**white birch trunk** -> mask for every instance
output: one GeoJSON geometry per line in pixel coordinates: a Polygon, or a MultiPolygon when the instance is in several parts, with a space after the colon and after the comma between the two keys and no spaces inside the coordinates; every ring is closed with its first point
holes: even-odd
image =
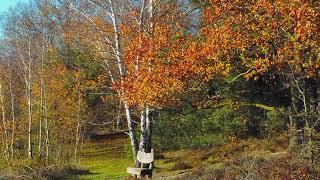
{"type": "Polygon", "coordinates": [[[145,151],[146,139],[146,114],[145,109],[143,106],[140,111],[140,122],[141,134],[140,141],[139,150],[144,152],[145,151]]]}
{"type": "Polygon", "coordinates": [[[20,66],[23,71],[23,76],[25,88],[25,92],[27,104],[28,106],[28,113],[27,117],[28,123],[28,140],[27,145],[28,143],[27,150],[27,155],[29,159],[32,159],[33,157],[32,137],[32,104],[32,65],[31,48],[31,44],[32,38],[30,35],[28,42],[28,47],[26,51],[28,57],[24,57],[22,49],[19,48],[19,44],[20,43],[16,42],[17,49],[19,53],[20,58],[22,65],[20,63],[20,66]]]}
{"type": "Polygon", "coordinates": [[[14,100],[14,96],[12,88],[12,75],[11,64],[9,68],[10,69],[9,76],[9,83],[8,81],[10,94],[11,106],[11,110],[12,126],[11,143],[11,158],[15,157],[14,156],[14,149],[15,133],[15,109],[14,100]]]}
{"type": "Polygon", "coordinates": [[[75,147],[74,154],[75,162],[77,162],[78,149],[80,138],[81,121],[81,96],[80,87],[78,90],[78,97],[77,110],[78,108],[77,117],[77,123],[76,130],[75,143],[75,147]]]}
{"type": "Polygon", "coordinates": [[[48,110],[47,103],[46,92],[44,89],[44,98],[45,96],[44,101],[44,119],[46,134],[45,138],[46,152],[46,163],[49,164],[49,131],[48,116],[48,110]]]}
{"type": "MultiPolygon", "coordinates": [[[[124,77],[126,73],[125,68],[123,61],[121,43],[121,38],[119,28],[118,20],[113,0],[108,0],[108,1],[110,5],[110,9],[108,9],[104,6],[106,12],[110,17],[111,19],[114,32],[113,31],[114,37],[114,41],[110,40],[108,36],[104,33],[102,29],[100,29],[90,16],[70,5],[68,6],[78,12],[85,17],[88,21],[92,23],[93,25],[98,31],[102,36],[103,40],[107,42],[114,53],[119,73],[120,83],[121,88],[118,94],[123,103],[125,110],[125,114],[126,116],[129,133],[128,133],[130,137],[134,159],[136,159],[136,155],[138,148],[138,143],[136,135],[135,126],[135,125],[131,118],[131,114],[129,104],[123,99],[124,97],[124,86],[123,88],[124,81],[124,77]]],[[[114,83],[113,76],[110,69],[109,63],[107,61],[107,68],[109,68],[109,74],[113,83],[114,83]]],[[[88,1],[90,2],[94,4],[96,4],[92,1],[88,1]]]]}
{"type": "MultiPolygon", "coordinates": [[[[118,25],[119,26],[113,0],[109,0],[110,6],[111,4],[110,13],[110,18],[111,16],[114,32],[114,37],[115,45],[116,57],[119,71],[121,87],[120,91],[121,97],[119,98],[124,98],[124,88],[123,86],[125,73],[126,75],[125,68],[123,62],[122,53],[121,42],[121,38],[118,25]]],[[[138,143],[136,135],[135,126],[131,118],[130,109],[129,105],[128,104],[125,100],[123,100],[127,121],[129,133],[131,141],[133,155],[136,162],[136,156],[138,148],[138,143]]]]}
{"type": "MultiPolygon", "coordinates": [[[[146,120],[145,137],[146,135],[145,142],[145,152],[151,152],[152,146],[152,124],[150,116],[150,109],[149,105],[146,105],[145,112],[146,120]]],[[[151,35],[152,35],[154,26],[153,20],[154,16],[154,2],[153,0],[149,0],[149,5],[148,9],[150,24],[149,30],[151,35]]],[[[149,62],[149,68],[148,66],[149,73],[153,73],[151,71],[151,62],[149,62]]]]}
{"type": "Polygon", "coordinates": [[[5,108],[4,95],[3,85],[1,81],[0,83],[0,98],[1,108],[2,118],[4,138],[3,140],[4,142],[4,152],[7,159],[8,157],[9,150],[8,143],[8,136],[6,122],[5,108]]]}
{"type": "Polygon", "coordinates": [[[42,155],[42,128],[43,116],[44,106],[43,102],[44,88],[43,74],[44,70],[44,63],[43,65],[44,54],[42,50],[41,64],[40,81],[40,106],[39,123],[39,134],[38,151],[38,155],[40,159],[42,155]]]}
{"type": "Polygon", "coordinates": [[[28,72],[27,76],[28,76],[26,81],[27,87],[27,92],[28,110],[28,121],[29,119],[28,126],[28,156],[31,160],[33,158],[33,154],[32,139],[32,105],[33,107],[32,100],[32,71],[31,66],[32,68],[31,50],[31,37],[29,41],[28,58],[28,67],[27,72],[28,72]]]}
{"type": "Polygon", "coordinates": [[[146,152],[150,153],[152,148],[152,122],[150,116],[150,110],[148,106],[146,108],[146,130],[145,134],[146,138],[145,147],[145,152],[146,152]]]}
{"type": "Polygon", "coordinates": [[[131,119],[130,110],[130,109],[127,103],[125,101],[124,103],[125,111],[128,125],[128,129],[131,142],[133,156],[136,163],[136,157],[138,149],[138,143],[137,139],[136,134],[135,126],[131,119]]]}

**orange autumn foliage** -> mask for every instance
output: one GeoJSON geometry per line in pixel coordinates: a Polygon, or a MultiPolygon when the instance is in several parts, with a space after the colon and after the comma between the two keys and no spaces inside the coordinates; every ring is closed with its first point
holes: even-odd
{"type": "Polygon", "coordinates": [[[270,71],[282,71],[290,66],[296,73],[303,73],[308,77],[314,76],[320,64],[319,57],[319,30],[317,18],[320,16],[315,4],[302,0],[289,1],[283,0],[260,0],[256,1],[226,0],[211,0],[209,6],[203,10],[202,22],[203,26],[199,30],[199,34],[185,33],[186,29],[177,28],[167,23],[157,24],[152,35],[138,34],[130,41],[130,45],[125,51],[125,58],[128,74],[125,79],[125,98],[133,105],[147,104],[157,107],[174,105],[179,102],[178,95],[182,94],[196,86],[195,80],[205,82],[221,75],[231,75],[232,69],[237,68],[237,64],[247,69],[246,78],[262,75],[270,71]],[[139,59],[139,71],[135,68],[137,56],[139,59]],[[141,48],[138,42],[142,43],[141,48]]]}
{"type": "Polygon", "coordinates": [[[192,37],[190,34],[184,34],[180,32],[173,31],[171,27],[167,25],[162,25],[155,28],[154,33],[155,35],[151,37],[147,36],[142,36],[142,45],[139,50],[137,43],[132,43],[130,47],[126,49],[125,59],[127,66],[128,74],[125,80],[125,84],[126,98],[131,104],[136,105],[148,104],[155,107],[170,106],[179,103],[178,95],[184,93],[187,89],[196,88],[195,80],[209,80],[214,76],[228,71],[228,65],[219,62],[212,59],[208,59],[208,54],[203,47],[203,45],[193,41],[191,41],[192,37]],[[135,69],[137,55],[140,59],[139,64],[139,70],[135,69]]]}
{"type": "Polygon", "coordinates": [[[223,0],[225,1],[211,0],[211,5],[204,12],[204,20],[206,27],[202,29],[203,34],[212,42],[209,45],[214,52],[223,52],[223,58],[228,59],[233,63],[238,63],[252,70],[246,75],[247,79],[257,75],[261,75],[271,70],[281,71],[290,65],[294,72],[305,73],[309,77],[314,76],[315,71],[319,68],[319,42],[319,13],[316,2],[301,0],[290,1],[284,0],[233,1],[223,0]],[[240,62],[234,62],[238,59],[234,56],[240,56],[240,62]]]}

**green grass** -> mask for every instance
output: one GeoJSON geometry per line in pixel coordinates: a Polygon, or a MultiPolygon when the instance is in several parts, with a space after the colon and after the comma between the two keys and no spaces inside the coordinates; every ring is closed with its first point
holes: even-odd
{"type": "MultiPolygon", "coordinates": [[[[168,178],[175,179],[182,174],[196,170],[196,172],[204,168],[216,170],[217,169],[224,169],[226,164],[229,163],[238,162],[239,158],[254,158],[273,159],[273,157],[282,157],[287,148],[286,143],[288,140],[287,136],[274,137],[272,141],[265,139],[245,139],[247,140],[236,139],[226,144],[217,146],[200,149],[185,149],[165,151],[162,152],[156,149],[155,153],[159,157],[155,160],[154,179],[164,179],[168,178]]],[[[83,145],[79,154],[80,162],[76,164],[70,162],[70,164],[56,164],[59,165],[50,171],[58,175],[62,175],[63,179],[118,179],[122,179],[129,176],[126,172],[127,167],[133,167],[133,160],[130,156],[130,149],[128,145],[128,139],[123,138],[121,139],[107,140],[91,142],[87,142],[83,145]],[[85,175],[79,175],[82,173],[88,173],[85,175]]],[[[32,167],[39,172],[45,168],[35,162],[17,160],[13,170],[17,172],[21,171],[25,165],[32,167]]],[[[6,173],[6,162],[0,159],[0,175],[6,173]]],[[[71,151],[72,147],[65,146],[64,151],[71,151]]],[[[24,171],[21,173],[29,173],[24,171]]]]}
{"type": "Polygon", "coordinates": [[[80,179],[112,179],[129,176],[126,172],[127,167],[132,166],[133,162],[132,158],[128,157],[125,146],[127,143],[127,139],[117,139],[113,140],[108,140],[101,142],[90,142],[85,144],[82,148],[80,162],[80,166],[84,168],[89,170],[93,174],[80,176],[80,179]]]}
{"type": "Polygon", "coordinates": [[[88,161],[81,163],[85,168],[89,169],[92,174],[88,175],[83,175],[79,178],[84,179],[104,179],[109,178],[124,177],[129,175],[126,172],[126,168],[131,164],[131,160],[115,158],[104,158],[106,159],[99,160],[97,159],[88,161]]]}
{"type": "MultiPolygon", "coordinates": [[[[119,179],[130,176],[126,171],[127,167],[133,167],[133,161],[130,148],[128,148],[128,139],[116,139],[112,140],[105,140],[101,141],[89,142],[85,143],[82,148],[80,162],[80,167],[90,171],[92,174],[77,176],[79,177],[71,177],[69,178],[80,179],[119,179]]],[[[154,172],[156,176],[161,174],[166,173],[172,169],[177,163],[166,159],[159,159],[154,162],[156,167],[154,172]]]]}
{"type": "MultiPolygon", "coordinates": [[[[131,151],[128,147],[128,139],[116,139],[112,140],[106,140],[98,142],[86,142],[82,148],[80,162],[80,167],[88,170],[93,174],[83,175],[76,178],[85,179],[119,179],[130,176],[126,171],[127,167],[133,167],[133,160],[130,155],[131,151]]],[[[168,159],[160,159],[155,162],[156,169],[155,170],[155,174],[164,173],[171,170],[175,166],[176,162],[168,161],[168,159]]]]}

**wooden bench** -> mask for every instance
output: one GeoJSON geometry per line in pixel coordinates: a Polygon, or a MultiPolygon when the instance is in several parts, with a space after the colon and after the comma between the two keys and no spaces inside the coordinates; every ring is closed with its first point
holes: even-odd
{"type": "Polygon", "coordinates": [[[127,172],[134,175],[139,177],[140,176],[147,176],[151,178],[152,177],[152,173],[154,160],[154,152],[152,148],[151,153],[147,153],[140,151],[138,151],[137,156],[137,160],[140,162],[141,166],[140,168],[133,168],[131,167],[127,168],[127,172]]]}

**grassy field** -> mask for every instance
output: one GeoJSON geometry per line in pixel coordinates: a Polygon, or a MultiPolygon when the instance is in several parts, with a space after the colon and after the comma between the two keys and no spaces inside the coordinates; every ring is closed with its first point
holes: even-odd
{"type": "Polygon", "coordinates": [[[80,161],[80,165],[84,168],[89,170],[92,174],[80,176],[80,179],[114,179],[129,176],[126,172],[126,168],[131,166],[133,161],[127,154],[125,143],[129,140],[121,138],[122,139],[118,139],[99,141],[85,143],[82,148],[80,161]]]}
{"type": "MultiPolygon", "coordinates": [[[[154,179],[188,179],[193,176],[196,179],[207,174],[211,175],[211,177],[215,177],[222,173],[228,172],[232,169],[238,170],[230,176],[235,178],[237,174],[243,175],[247,172],[258,172],[251,169],[247,170],[246,168],[253,166],[254,163],[258,163],[255,167],[259,168],[259,163],[264,162],[264,164],[268,164],[278,163],[277,161],[273,161],[287,156],[286,153],[288,137],[284,136],[280,136],[272,141],[265,139],[259,139],[235,140],[228,143],[200,149],[184,149],[167,151],[163,152],[155,151],[156,156],[154,174],[154,179]]],[[[128,138],[119,138],[117,139],[106,139],[98,141],[88,141],[83,144],[80,153],[80,161],[77,165],[68,167],[61,166],[55,167],[58,169],[52,169],[53,175],[59,175],[64,179],[124,179],[130,175],[126,173],[127,167],[133,166],[133,161],[130,155],[130,150],[128,150],[128,138]]],[[[38,167],[35,170],[39,169],[39,173],[44,168],[38,167]]],[[[285,163],[286,159],[278,161],[285,163]]],[[[286,164],[291,167],[290,162],[286,164]]],[[[273,168],[275,166],[269,166],[273,168]]]]}
{"type": "MultiPolygon", "coordinates": [[[[106,140],[86,142],[82,148],[81,154],[80,163],[81,168],[88,170],[92,174],[82,175],[76,178],[85,179],[120,179],[131,176],[126,172],[127,167],[133,167],[133,160],[130,156],[131,151],[126,149],[128,143],[128,139],[124,138],[120,138],[118,139],[106,140]]],[[[168,159],[164,158],[157,159],[156,164],[156,168],[154,171],[155,176],[171,171],[176,165],[176,163],[170,159],[168,159]]]]}
{"type": "MultiPolygon", "coordinates": [[[[91,174],[81,175],[75,178],[76,179],[80,178],[81,179],[122,179],[131,176],[125,172],[128,167],[133,167],[133,160],[130,156],[130,150],[126,149],[128,143],[128,139],[124,138],[120,138],[118,139],[95,141],[88,142],[83,145],[81,153],[80,164],[81,168],[88,170],[91,174]]],[[[182,171],[180,170],[191,168],[191,166],[180,163],[179,159],[183,160],[181,156],[175,156],[179,154],[180,153],[169,155],[168,153],[168,158],[164,157],[157,158],[155,164],[154,177],[171,176],[177,174],[182,171]]],[[[161,154],[159,151],[157,154],[161,154]]],[[[181,155],[185,155],[183,152],[181,155]]]]}
{"type": "MultiPolygon", "coordinates": [[[[250,156],[255,157],[262,156],[266,156],[275,152],[283,151],[286,147],[281,146],[286,139],[281,138],[278,142],[269,143],[265,140],[260,140],[256,139],[244,141],[240,141],[232,142],[228,144],[204,149],[184,149],[176,151],[156,152],[156,157],[154,174],[154,178],[163,178],[176,177],[180,174],[204,167],[221,167],[223,164],[241,156],[250,156]]],[[[130,176],[126,172],[126,168],[133,165],[133,161],[128,154],[130,154],[130,150],[126,150],[126,144],[128,144],[128,139],[124,138],[108,140],[89,142],[85,143],[82,149],[80,162],[80,166],[85,169],[89,170],[92,174],[86,175],[81,175],[79,179],[119,179],[130,176]]]]}

